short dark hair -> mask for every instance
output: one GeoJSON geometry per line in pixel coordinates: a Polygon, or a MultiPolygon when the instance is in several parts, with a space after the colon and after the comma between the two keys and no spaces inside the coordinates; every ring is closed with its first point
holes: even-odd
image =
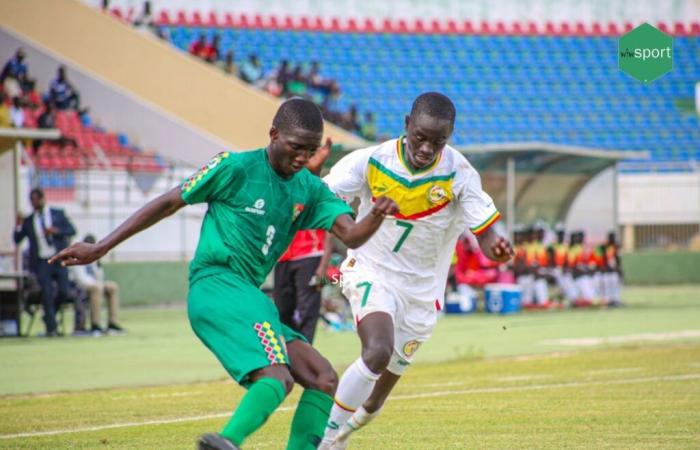
{"type": "Polygon", "coordinates": [[[30,191],[30,198],[34,197],[36,195],[43,199],[44,195],[44,191],[40,188],[35,188],[30,191]]]}
{"type": "Polygon", "coordinates": [[[299,98],[292,98],[282,103],[275,115],[272,125],[279,130],[286,131],[296,128],[314,132],[322,133],[324,127],[322,114],[319,108],[313,102],[299,98]]]}
{"type": "Polygon", "coordinates": [[[410,115],[414,117],[424,114],[434,118],[448,120],[453,123],[454,123],[456,116],[456,110],[452,101],[446,95],[436,92],[427,92],[418,96],[413,103],[410,115]]]}

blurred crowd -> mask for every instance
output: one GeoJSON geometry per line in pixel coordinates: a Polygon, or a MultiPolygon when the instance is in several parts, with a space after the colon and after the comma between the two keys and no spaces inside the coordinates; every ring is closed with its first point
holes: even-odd
{"type": "Polygon", "coordinates": [[[576,230],[568,233],[561,228],[550,233],[545,226],[535,226],[515,231],[514,236],[515,258],[508,264],[494,263],[483,255],[473,236],[466,234],[461,237],[457,245],[449,288],[467,298],[477,298],[477,291],[492,283],[517,284],[520,290],[522,306],[527,309],[545,309],[565,307],[610,306],[621,306],[621,287],[623,275],[617,241],[614,233],[610,233],[606,242],[594,246],[586,242],[585,232],[576,230]]]}

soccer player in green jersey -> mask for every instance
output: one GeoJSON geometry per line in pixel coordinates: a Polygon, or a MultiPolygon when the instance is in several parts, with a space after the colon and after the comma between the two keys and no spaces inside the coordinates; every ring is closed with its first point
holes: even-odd
{"type": "Polygon", "coordinates": [[[59,262],[64,265],[86,264],[98,259],[124,240],[174,213],[187,204],[208,203],[208,210],[203,221],[199,243],[190,267],[188,305],[188,316],[194,332],[215,355],[230,375],[247,390],[230,420],[220,434],[206,434],[199,439],[199,448],[203,450],[238,449],[247,437],[259,428],[290,392],[295,381],[305,388],[293,419],[287,449],[315,449],[323,434],[337,384],[337,377],[329,362],[292,330],[282,325],[275,304],[258,289],[279,257],[286,249],[298,229],[328,229],[352,249],[361,246],[379,228],[385,216],[397,213],[399,209],[392,200],[382,197],[377,199],[371,214],[359,222],[353,220],[349,206],[330,191],[320,178],[313,175],[304,167],[320,145],[323,132],[323,121],[320,111],[313,103],[300,99],[291,99],[281,105],[274,118],[268,147],[241,153],[221,153],[182,184],[145,205],[97,244],[77,243],[54,256],[50,262],[59,262]]]}

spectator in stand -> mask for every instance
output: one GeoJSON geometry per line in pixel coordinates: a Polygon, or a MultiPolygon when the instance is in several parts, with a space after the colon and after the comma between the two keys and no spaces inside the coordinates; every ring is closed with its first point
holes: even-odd
{"type": "Polygon", "coordinates": [[[235,62],[234,54],[233,50],[229,50],[226,54],[223,61],[219,63],[222,69],[226,74],[231,75],[238,78],[239,76],[239,71],[238,67],[235,62]]]}
{"type": "Polygon", "coordinates": [[[284,96],[286,97],[286,89],[287,83],[291,75],[288,61],[285,59],[280,62],[279,66],[269,73],[266,78],[265,90],[269,93],[277,97],[284,96]]]}
{"type": "Polygon", "coordinates": [[[25,115],[24,110],[22,107],[21,102],[19,97],[14,97],[12,100],[12,104],[10,108],[10,113],[11,123],[12,127],[19,128],[23,128],[25,121],[25,115]]]}
{"type": "Polygon", "coordinates": [[[155,23],[152,14],[150,1],[145,1],[143,4],[143,8],[140,14],[135,17],[133,21],[133,26],[137,29],[146,31],[155,29],[155,23]]]}
{"type": "Polygon", "coordinates": [[[365,117],[360,130],[360,135],[365,139],[369,141],[377,141],[377,128],[376,123],[372,112],[366,112],[365,117]]]}
{"type": "Polygon", "coordinates": [[[263,71],[262,66],[256,54],[250,54],[248,60],[244,61],[244,62],[241,66],[240,72],[241,78],[244,81],[250,84],[257,84],[262,79],[263,75],[263,71]]]}
{"type": "Polygon", "coordinates": [[[12,122],[10,115],[9,109],[5,105],[5,96],[4,92],[0,88],[0,127],[4,128],[5,127],[10,127],[12,122]]]}
{"type": "Polygon", "coordinates": [[[306,76],[307,83],[309,88],[319,91],[322,95],[324,99],[329,95],[330,95],[336,82],[335,80],[324,78],[320,73],[320,66],[318,61],[312,61],[310,67],[309,71],[306,76]]]}
{"type": "Polygon", "coordinates": [[[207,62],[211,64],[215,64],[219,59],[220,52],[219,48],[220,44],[220,36],[217,34],[213,36],[213,37],[210,43],[205,46],[200,56],[207,62]]]}
{"type": "Polygon", "coordinates": [[[23,84],[29,80],[29,73],[27,66],[24,62],[26,55],[23,48],[19,47],[14,56],[5,64],[0,75],[0,83],[4,83],[7,78],[11,78],[15,80],[19,83],[21,89],[23,84]]]}
{"type": "MultiPolygon", "coordinates": [[[[115,334],[120,334],[124,332],[123,328],[118,324],[119,296],[119,286],[113,281],[105,280],[104,273],[99,260],[89,264],[72,266],[71,269],[77,284],[88,293],[90,305],[91,331],[93,335],[100,335],[104,333],[115,334]],[[102,297],[106,295],[108,307],[108,323],[106,329],[100,327],[101,319],[102,297]]],[[[97,241],[93,235],[89,234],[84,237],[84,242],[93,244],[97,241]]]]}
{"type": "Polygon", "coordinates": [[[57,76],[52,82],[50,86],[47,103],[52,101],[59,110],[73,109],[77,111],[80,109],[80,99],[78,91],[74,89],[74,88],[67,78],[65,66],[61,65],[58,69],[57,76]]]}
{"type": "Polygon", "coordinates": [[[284,93],[284,97],[290,97],[294,96],[302,98],[305,98],[307,93],[307,81],[302,71],[301,65],[297,65],[289,77],[285,86],[284,93]]]}
{"type": "Polygon", "coordinates": [[[197,40],[192,43],[189,48],[189,53],[194,56],[200,58],[204,59],[205,53],[204,53],[207,46],[205,34],[200,34],[197,40]]]}
{"type": "Polygon", "coordinates": [[[360,132],[360,126],[359,122],[357,109],[356,105],[351,105],[348,111],[342,115],[342,118],[340,124],[343,128],[351,132],[356,133],[360,132]]]}
{"type": "Polygon", "coordinates": [[[42,105],[42,100],[40,95],[36,89],[36,84],[35,80],[29,80],[27,83],[26,90],[23,91],[23,95],[22,102],[26,107],[33,109],[39,109],[42,105]]]}
{"type": "Polygon", "coordinates": [[[29,267],[31,272],[35,274],[42,290],[42,300],[47,337],[58,336],[56,318],[56,311],[62,302],[67,302],[69,297],[69,285],[67,268],[57,264],[49,264],[48,259],[68,246],[70,238],[75,234],[75,229],[63,210],[46,207],[44,192],[40,189],[33,189],[30,194],[30,199],[34,212],[25,218],[18,214],[14,236],[14,244],[20,244],[26,237],[29,241],[29,267]],[[58,292],[54,288],[54,280],[57,284],[58,292]]]}
{"type": "MultiPolygon", "coordinates": [[[[51,129],[56,128],[55,109],[53,103],[50,102],[46,104],[44,111],[40,115],[38,119],[37,124],[39,129],[51,129]]],[[[37,156],[40,148],[44,141],[40,139],[34,139],[32,146],[34,151],[34,155],[37,156]]]]}

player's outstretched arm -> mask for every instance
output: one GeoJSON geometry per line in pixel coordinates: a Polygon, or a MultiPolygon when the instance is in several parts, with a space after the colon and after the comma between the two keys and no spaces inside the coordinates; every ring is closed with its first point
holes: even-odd
{"type": "Polygon", "coordinates": [[[398,213],[398,207],[394,201],[386,197],[379,197],[368,215],[358,222],[353,221],[349,215],[345,214],[338,216],[331,230],[331,232],[350,248],[357,248],[366,242],[379,228],[386,216],[398,213]]]}
{"type": "Polygon", "coordinates": [[[52,257],[48,263],[60,262],[64,266],[88,264],[100,258],[117,245],[132,236],[171,215],[186,205],[181,196],[181,187],[176,187],[143,206],[107,236],[96,244],[80,243],[75,243],[52,257]]]}
{"type": "Polygon", "coordinates": [[[477,236],[480,247],[485,256],[494,261],[504,263],[511,259],[515,254],[510,242],[504,237],[499,235],[493,228],[490,228],[483,233],[477,236]]]}

